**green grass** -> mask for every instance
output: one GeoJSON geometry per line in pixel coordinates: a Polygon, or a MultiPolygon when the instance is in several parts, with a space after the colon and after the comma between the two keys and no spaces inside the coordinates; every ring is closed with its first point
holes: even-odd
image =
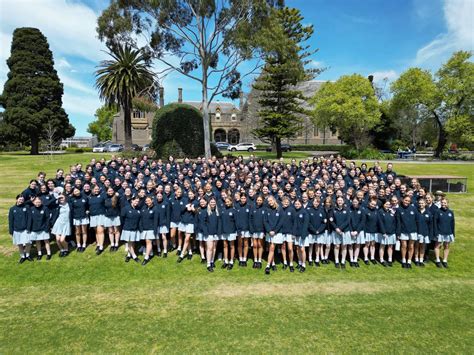
{"type": "Polygon", "coordinates": [[[53,158],[10,155],[0,155],[0,289],[0,353],[120,352],[221,353],[318,353],[417,352],[470,353],[474,347],[474,277],[472,221],[474,217],[474,172],[473,165],[449,164],[395,164],[396,172],[407,174],[449,173],[468,177],[468,194],[448,196],[457,217],[457,239],[452,248],[449,270],[439,270],[431,263],[424,269],[402,270],[398,264],[392,270],[374,266],[339,271],[332,266],[309,270],[304,274],[279,271],[269,277],[251,268],[223,271],[219,268],[210,275],[196,258],[178,265],[174,256],[164,259],[154,259],[146,268],[134,263],[124,264],[122,252],[95,256],[91,247],[83,254],[73,254],[65,259],[17,264],[18,255],[7,233],[7,212],[16,195],[40,169],[52,176],[58,167],[66,168],[75,161],[85,163],[97,154],[68,155],[53,158]]]}

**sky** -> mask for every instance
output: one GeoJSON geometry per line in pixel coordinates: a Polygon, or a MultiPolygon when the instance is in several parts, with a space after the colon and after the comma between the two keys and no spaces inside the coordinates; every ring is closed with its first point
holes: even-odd
{"type": "MultiPolygon", "coordinates": [[[[358,73],[365,76],[372,74],[377,82],[386,78],[392,82],[407,68],[415,66],[435,71],[457,50],[474,50],[474,0],[287,0],[287,6],[299,8],[304,18],[303,24],[313,24],[315,32],[309,43],[312,49],[318,49],[311,59],[311,66],[327,68],[316,80],[337,80],[340,76],[358,73]]],[[[101,106],[94,84],[94,73],[100,61],[106,59],[105,46],[97,39],[96,28],[97,16],[108,6],[109,0],[0,0],[0,85],[2,89],[8,73],[6,61],[10,53],[11,39],[14,29],[20,27],[37,27],[47,37],[55,60],[55,67],[64,86],[63,104],[72,124],[76,127],[76,136],[87,136],[87,126],[93,120],[96,109],[101,106]]],[[[165,103],[176,101],[178,88],[182,86],[184,100],[201,101],[200,84],[177,74],[169,75],[162,81],[165,92],[165,103]]],[[[246,81],[243,88],[246,93],[250,90],[250,82],[246,81]]]]}

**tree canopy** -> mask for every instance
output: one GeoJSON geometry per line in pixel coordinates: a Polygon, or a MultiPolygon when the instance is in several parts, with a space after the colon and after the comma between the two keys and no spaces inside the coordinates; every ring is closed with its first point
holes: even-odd
{"type": "Polygon", "coordinates": [[[87,131],[92,134],[96,136],[99,141],[106,141],[112,139],[112,129],[114,116],[118,111],[116,107],[104,105],[96,110],[95,117],[97,118],[93,122],[89,123],[87,131]]]}
{"type": "Polygon", "coordinates": [[[7,62],[9,69],[8,78],[5,84],[3,92],[0,98],[0,104],[5,108],[2,132],[7,132],[10,137],[27,137],[28,142],[31,146],[31,154],[38,154],[40,140],[45,138],[45,130],[48,125],[56,128],[56,140],[74,136],[75,130],[69,121],[68,116],[62,106],[63,86],[60,81],[54,66],[53,54],[50,50],[46,37],[37,28],[17,28],[13,34],[11,49],[11,54],[7,62]]]}

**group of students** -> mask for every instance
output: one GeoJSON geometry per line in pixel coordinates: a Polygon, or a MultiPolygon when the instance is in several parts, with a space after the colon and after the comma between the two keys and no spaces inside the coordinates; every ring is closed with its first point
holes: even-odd
{"type": "Polygon", "coordinates": [[[430,246],[434,248],[436,267],[448,267],[449,246],[455,239],[455,217],[441,191],[436,197],[426,192],[415,178],[405,185],[389,163],[384,171],[378,162],[369,169],[365,163],[359,167],[339,156],[287,163],[266,161],[252,157],[245,161],[242,157],[234,159],[198,158],[195,162],[185,158],[180,164],[169,156],[168,161],[152,160],[145,156],[129,160],[114,156],[110,161],[93,159],[83,172],[81,163],[71,166],[68,175],[60,168],[54,179],[47,179],[42,171],[17,198],[16,203],[9,211],[9,229],[14,244],[19,246],[20,262],[32,261],[31,244],[36,242],[37,260],[43,259],[43,244],[47,260],[51,259],[51,235],[55,236],[60,258],[69,255],[72,244],[79,253],[86,251],[91,235],[95,236],[97,256],[103,253],[107,233],[111,252],[118,251],[121,242],[125,243],[126,262],[133,260],[146,266],[154,255],[167,257],[168,253],[177,248],[178,262],[192,258],[193,251],[198,252],[209,273],[214,271],[216,258],[223,261],[221,267],[230,270],[234,267],[234,259],[239,257],[239,267],[246,267],[250,254],[255,269],[262,269],[264,253],[266,257],[265,274],[276,270],[275,258],[279,259],[284,270],[305,272],[307,265],[329,264],[331,256],[336,268],[345,268],[347,256],[350,267],[359,267],[359,255],[366,265],[379,263],[385,267],[393,266],[395,250],[400,250],[400,261],[403,268],[424,267],[430,246]],[[138,257],[138,248],[143,251],[143,262],[138,257]],[[439,259],[441,246],[443,250],[443,260],[439,259]]]}

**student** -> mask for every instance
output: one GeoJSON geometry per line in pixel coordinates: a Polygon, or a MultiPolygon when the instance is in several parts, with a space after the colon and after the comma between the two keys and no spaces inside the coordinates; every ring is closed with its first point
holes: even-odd
{"type": "Polygon", "coordinates": [[[268,254],[267,265],[265,269],[265,274],[270,274],[270,267],[274,271],[276,271],[276,267],[274,261],[275,246],[283,244],[283,236],[281,232],[282,224],[282,217],[281,219],[282,212],[276,200],[272,195],[267,198],[268,205],[267,212],[265,216],[264,222],[266,234],[266,240],[270,245],[268,254]]]}
{"type": "Polygon", "coordinates": [[[247,196],[241,192],[239,202],[236,206],[236,219],[237,233],[238,235],[237,239],[237,243],[239,259],[239,266],[246,267],[247,265],[247,259],[249,246],[248,243],[250,236],[250,228],[249,224],[250,216],[250,207],[247,201],[247,196]]]}
{"type": "Polygon", "coordinates": [[[428,246],[433,238],[433,216],[427,208],[426,200],[423,198],[418,199],[417,229],[418,238],[415,244],[415,265],[417,266],[424,267],[425,255],[425,247],[428,246]]]}
{"type": "Polygon", "coordinates": [[[145,240],[146,244],[146,250],[143,262],[142,263],[143,266],[147,265],[150,260],[150,256],[152,252],[153,248],[153,240],[158,240],[158,235],[159,215],[157,206],[154,205],[153,198],[149,196],[145,198],[145,206],[141,209],[140,216],[140,220],[141,240],[145,240]]]}
{"type": "MultiPolygon", "coordinates": [[[[305,248],[309,246],[308,239],[309,220],[309,216],[306,208],[304,208],[301,200],[297,199],[294,204],[295,217],[293,226],[294,226],[292,234],[295,238],[296,245],[298,246],[298,263],[300,272],[305,272],[306,268],[306,252],[305,248]]],[[[292,259],[290,257],[290,272],[294,271],[292,259]]]]}
{"type": "Polygon", "coordinates": [[[364,227],[365,221],[365,214],[362,210],[358,197],[352,198],[352,203],[350,209],[350,226],[352,241],[352,246],[349,246],[350,266],[353,267],[359,268],[358,258],[360,250],[360,247],[365,245],[364,227]]]}
{"type": "Polygon", "coordinates": [[[173,249],[177,247],[177,255],[181,255],[182,243],[182,233],[178,229],[181,218],[181,216],[184,211],[186,205],[186,201],[181,194],[183,194],[182,190],[179,186],[169,201],[170,207],[170,236],[172,248],[173,249]],[[176,243],[176,239],[178,239],[178,244],[176,243]]]}
{"type": "Polygon", "coordinates": [[[189,190],[188,194],[188,198],[186,202],[185,208],[182,214],[181,218],[181,222],[178,229],[181,232],[185,234],[185,240],[184,238],[183,248],[177,262],[181,262],[184,258],[186,252],[188,259],[192,259],[192,254],[191,237],[194,232],[195,222],[195,215],[197,211],[198,206],[198,202],[195,198],[195,194],[193,190],[189,190]]]}
{"type": "Polygon", "coordinates": [[[365,209],[364,220],[364,231],[365,245],[363,249],[364,257],[364,263],[369,266],[369,250],[370,252],[370,260],[372,264],[376,264],[375,255],[375,243],[379,241],[378,225],[377,210],[377,197],[372,197],[369,201],[367,208],[365,209]]]}
{"type": "Polygon", "coordinates": [[[96,247],[96,254],[99,255],[103,252],[104,248],[104,235],[105,213],[105,196],[101,191],[99,186],[95,185],[92,190],[92,192],[88,199],[90,219],[90,227],[95,229],[97,246],[96,247]]]}
{"type": "Polygon", "coordinates": [[[222,232],[222,225],[220,212],[218,208],[216,198],[211,197],[207,206],[206,231],[207,235],[203,236],[206,243],[206,248],[207,270],[213,272],[215,267],[215,263],[214,263],[217,241],[222,232]]]}
{"type": "Polygon", "coordinates": [[[237,235],[237,228],[235,218],[235,210],[233,206],[233,201],[231,197],[227,197],[225,200],[225,207],[220,211],[221,215],[222,231],[221,238],[224,242],[224,262],[222,266],[223,269],[227,268],[227,269],[232,271],[235,252],[235,242],[237,235]]]}
{"type": "Polygon", "coordinates": [[[262,266],[262,260],[264,243],[265,229],[264,221],[266,210],[264,207],[264,199],[260,194],[255,200],[255,205],[252,207],[250,215],[249,220],[250,231],[252,235],[253,251],[253,255],[254,259],[253,268],[256,269],[260,269],[262,266]]]}
{"type": "Polygon", "coordinates": [[[88,231],[89,219],[87,214],[88,210],[88,198],[82,195],[80,190],[74,187],[72,196],[69,200],[73,222],[74,229],[76,238],[77,248],[77,252],[84,252],[87,246],[88,231]]]}
{"type": "Polygon", "coordinates": [[[71,209],[69,203],[68,203],[64,194],[60,194],[57,199],[58,203],[51,216],[51,223],[53,226],[50,232],[55,235],[57,244],[60,251],[59,257],[65,257],[69,254],[68,245],[66,238],[67,236],[71,235],[71,209]]]}
{"type": "Polygon", "coordinates": [[[450,243],[454,242],[455,238],[455,217],[453,211],[448,208],[448,200],[443,197],[440,201],[441,206],[437,212],[434,217],[434,225],[436,266],[439,268],[442,266],[446,268],[448,267],[448,260],[450,243]],[[440,248],[442,244],[444,249],[443,257],[443,261],[440,263],[440,248]]]}
{"type": "Polygon", "coordinates": [[[120,213],[119,196],[111,186],[107,190],[107,194],[104,201],[105,212],[104,219],[104,228],[108,229],[109,238],[110,242],[110,251],[113,252],[117,251],[119,249],[120,233],[120,224],[121,226],[120,213]]]}
{"type": "Polygon", "coordinates": [[[379,248],[379,256],[381,265],[385,267],[387,266],[392,267],[393,247],[396,243],[396,232],[397,222],[395,214],[391,208],[391,204],[390,200],[386,200],[383,205],[383,206],[378,212],[378,227],[380,237],[379,238],[380,245],[379,248]],[[387,249],[388,261],[385,263],[384,256],[385,246],[387,249]]]}
{"type": "MultiPolygon", "coordinates": [[[[168,245],[167,234],[169,233],[170,219],[170,206],[168,202],[164,200],[164,197],[162,193],[156,193],[156,204],[158,209],[159,219],[158,217],[159,223],[159,234],[161,238],[163,245],[163,258],[167,258],[168,249],[168,245]]],[[[160,243],[161,242],[157,241],[157,255],[160,256],[161,252],[160,243]]]]}
{"type": "MultiPolygon", "coordinates": [[[[294,232],[295,230],[295,211],[293,206],[292,206],[288,197],[283,197],[281,205],[281,222],[282,226],[280,231],[283,237],[281,249],[283,262],[283,270],[287,269],[288,265],[293,265],[294,251],[293,247],[295,240],[294,232]]],[[[294,268],[292,266],[289,271],[294,272],[294,268]]],[[[298,267],[302,264],[298,263],[298,267]]]]}
{"type": "Polygon", "coordinates": [[[30,255],[31,243],[30,236],[28,232],[28,228],[30,215],[30,208],[25,205],[25,201],[24,196],[20,194],[16,196],[16,204],[10,208],[8,217],[9,223],[9,233],[12,238],[13,244],[18,246],[20,257],[19,263],[22,264],[25,260],[34,261],[30,255]]]}
{"type": "Polygon", "coordinates": [[[204,197],[199,200],[199,207],[196,212],[196,240],[198,240],[201,259],[201,264],[206,263],[206,252],[205,254],[207,235],[208,235],[207,226],[208,213],[207,206],[207,201],[204,197]]]}
{"type": "Polygon", "coordinates": [[[330,222],[334,231],[333,237],[334,251],[335,263],[335,267],[345,269],[345,263],[347,251],[347,246],[351,244],[352,240],[350,232],[350,214],[347,208],[344,203],[344,198],[340,195],[336,200],[336,205],[334,209],[333,208],[333,213],[330,219],[330,222]],[[339,251],[341,251],[341,262],[339,265],[339,251]]]}
{"type": "Polygon", "coordinates": [[[37,260],[42,260],[42,246],[41,242],[44,242],[47,255],[46,259],[49,260],[51,259],[50,235],[49,236],[50,220],[50,214],[47,208],[42,205],[42,200],[38,197],[33,197],[32,202],[33,205],[30,210],[30,217],[28,225],[28,232],[30,235],[30,241],[36,241],[37,253],[37,260]]]}
{"type": "Polygon", "coordinates": [[[320,250],[321,254],[322,264],[330,264],[329,258],[329,254],[331,249],[331,245],[333,238],[333,234],[334,232],[332,228],[332,224],[329,219],[332,218],[333,210],[333,200],[331,196],[327,196],[324,201],[324,210],[326,218],[327,225],[326,230],[324,237],[320,239],[320,250]]]}
{"type": "Polygon", "coordinates": [[[315,246],[315,251],[316,257],[315,262],[315,266],[318,267],[320,266],[320,261],[321,249],[323,246],[326,232],[327,224],[324,208],[321,206],[321,202],[320,198],[315,197],[313,201],[313,205],[308,209],[309,215],[309,230],[311,237],[309,247],[309,263],[311,266],[312,260],[312,253],[313,245],[315,246]],[[311,244],[312,240],[313,244],[311,244]]]}
{"type": "Polygon", "coordinates": [[[411,199],[408,195],[402,198],[402,203],[398,209],[396,214],[397,218],[397,236],[401,243],[401,248],[402,268],[412,268],[411,264],[414,251],[414,242],[418,239],[417,228],[417,210],[411,203],[411,199]]]}
{"type": "Polygon", "coordinates": [[[132,258],[136,263],[140,262],[140,260],[137,256],[135,252],[134,247],[135,242],[140,241],[141,236],[140,229],[140,225],[141,213],[138,207],[139,203],[139,198],[137,197],[132,198],[130,206],[125,207],[121,212],[121,216],[123,221],[123,224],[121,236],[121,240],[128,243],[127,255],[124,262],[129,262],[132,258]]]}

